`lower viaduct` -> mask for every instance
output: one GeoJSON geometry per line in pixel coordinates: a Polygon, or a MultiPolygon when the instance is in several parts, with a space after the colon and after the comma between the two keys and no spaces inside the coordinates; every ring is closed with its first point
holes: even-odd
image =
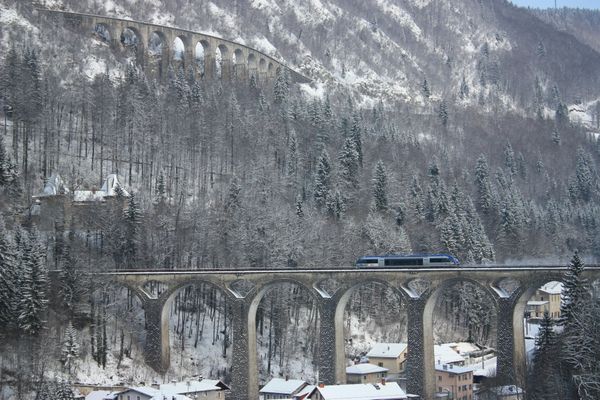
{"type": "MultiPolygon", "coordinates": [[[[288,283],[298,285],[308,291],[319,307],[318,353],[319,380],[326,384],[345,383],[345,362],[343,322],[345,308],[354,290],[368,282],[374,282],[390,288],[399,296],[407,313],[408,350],[406,371],[408,393],[421,395],[423,400],[433,400],[436,390],[434,357],[433,314],[434,308],[441,293],[459,282],[469,282],[479,287],[489,295],[490,305],[496,310],[497,356],[497,377],[499,382],[523,385],[526,374],[526,356],[524,336],[524,315],[526,304],[537,288],[549,282],[562,280],[566,266],[463,266],[461,267],[396,269],[360,269],[352,268],[325,270],[298,269],[294,270],[230,271],[199,270],[185,271],[132,271],[100,273],[113,283],[127,287],[140,299],[145,312],[147,336],[144,350],[146,362],[157,371],[165,372],[170,364],[169,311],[171,302],[183,287],[206,283],[222,291],[232,306],[233,317],[232,384],[232,397],[237,400],[258,399],[258,379],[256,323],[257,308],[265,295],[275,284],[288,283]],[[163,292],[154,295],[147,290],[151,285],[163,287],[163,292]]],[[[588,266],[584,273],[592,282],[600,278],[600,266],[588,266]]]]}
{"type": "Polygon", "coordinates": [[[198,78],[210,80],[248,80],[253,77],[258,83],[274,79],[278,70],[282,68],[288,71],[291,79],[297,82],[309,82],[310,80],[267,54],[242,44],[203,33],[144,22],[96,15],[44,9],[37,9],[38,13],[52,20],[53,24],[61,24],[93,36],[105,42],[116,52],[129,49],[134,52],[137,65],[150,74],[165,80],[169,66],[177,68],[181,66],[187,71],[192,70],[198,78]]]}

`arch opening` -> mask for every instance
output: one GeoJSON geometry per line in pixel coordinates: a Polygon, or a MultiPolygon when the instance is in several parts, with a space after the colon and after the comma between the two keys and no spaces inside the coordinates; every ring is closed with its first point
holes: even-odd
{"type": "Polygon", "coordinates": [[[250,311],[249,332],[255,332],[255,348],[250,347],[251,356],[250,363],[251,368],[256,367],[260,384],[264,385],[274,378],[281,378],[287,376],[291,379],[302,379],[308,382],[316,383],[318,367],[318,331],[320,324],[320,312],[315,293],[301,283],[288,280],[284,280],[270,283],[259,291],[253,299],[250,311]],[[298,376],[297,371],[302,371],[302,376],[298,376]],[[256,359],[252,360],[252,355],[256,355],[256,359]],[[255,325],[251,326],[254,319],[255,325]],[[260,358],[259,354],[265,355],[260,358]]]}
{"type": "MultiPolygon", "coordinates": [[[[127,359],[143,359],[147,333],[145,327],[145,313],[142,302],[138,293],[130,288],[114,282],[108,282],[97,287],[90,294],[89,302],[86,310],[88,325],[90,340],[82,340],[81,354],[90,354],[98,367],[105,365],[105,368],[114,369],[127,359]],[[108,354],[117,355],[113,358],[108,354]]],[[[122,370],[124,377],[132,380],[137,379],[136,372],[129,370],[122,370]]]]}
{"type": "Polygon", "coordinates": [[[112,36],[110,27],[106,24],[101,23],[97,24],[96,24],[94,28],[94,32],[97,38],[104,42],[109,43],[111,42],[113,38],[112,36]]]}
{"type": "Polygon", "coordinates": [[[481,383],[495,378],[497,367],[497,330],[498,320],[496,299],[492,290],[476,281],[466,278],[457,278],[443,282],[434,289],[426,304],[423,315],[424,349],[424,376],[425,392],[430,396],[448,396],[458,398],[473,396],[473,386],[477,383],[481,383]],[[457,376],[461,377],[461,389],[450,384],[457,376]]]}
{"type": "Polygon", "coordinates": [[[164,308],[163,315],[168,319],[171,360],[169,371],[180,374],[185,374],[189,371],[194,371],[199,375],[219,379],[228,384],[231,382],[232,349],[233,339],[232,335],[233,319],[231,311],[231,298],[218,287],[211,283],[201,281],[189,282],[164,292],[163,297],[168,295],[164,308]],[[221,357],[207,357],[208,354],[219,354],[221,357]]]}
{"type": "Polygon", "coordinates": [[[202,40],[197,42],[195,48],[195,61],[198,68],[198,71],[201,76],[204,76],[206,72],[206,57],[209,50],[209,46],[208,42],[202,40]]]}
{"type": "Polygon", "coordinates": [[[361,283],[347,289],[343,294],[339,301],[336,312],[336,323],[344,325],[335,341],[339,353],[336,368],[336,379],[342,383],[379,383],[383,379],[403,381],[405,377],[407,362],[407,314],[404,305],[404,298],[402,293],[385,282],[371,280],[361,283]],[[370,374],[360,374],[362,368],[352,364],[371,364],[376,371],[370,374]],[[384,353],[393,354],[393,358],[388,358],[384,353]]]}
{"type": "Polygon", "coordinates": [[[128,27],[123,30],[120,40],[123,46],[130,48],[138,48],[141,44],[141,36],[135,28],[128,27]]]}
{"type": "Polygon", "coordinates": [[[183,41],[180,37],[176,37],[173,41],[172,45],[173,51],[173,60],[176,61],[184,61],[185,55],[185,45],[183,41]]]}
{"type": "Polygon", "coordinates": [[[148,47],[148,51],[149,55],[162,58],[165,52],[168,48],[166,41],[166,38],[162,32],[152,32],[149,39],[148,47]]]}
{"type": "Polygon", "coordinates": [[[259,72],[264,73],[268,72],[267,71],[267,63],[265,59],[263,58],[261,58],[259,62],[259,72]]]}
{"type": "Polygon", "coordinates": [[[257,58],[254,53],[249,53],[247,61],[247,65],[249,73],[249,78],[251,79],[255,79],[255,81],[258,77],[257,75],[258,69],[258,65],[257,58]]]}

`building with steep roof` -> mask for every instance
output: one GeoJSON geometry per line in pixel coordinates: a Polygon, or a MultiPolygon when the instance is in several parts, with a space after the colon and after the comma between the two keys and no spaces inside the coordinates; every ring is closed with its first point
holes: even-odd
{"type": "Polygon", "coordinates": [[[360,363],[346,367],[346,380],[348,384],[358,383],[362,384],[369,383],[378,383],[386,379],[389,369],[376,365],[368,363],[360,363]]]}
{"type": "Polygon", "coordinates": [[[366,355],[370,363],[389,369],[388,374],[396,374],[404,372],[406,364],[407,350],[407,343],[376,343],[366,355]]]}

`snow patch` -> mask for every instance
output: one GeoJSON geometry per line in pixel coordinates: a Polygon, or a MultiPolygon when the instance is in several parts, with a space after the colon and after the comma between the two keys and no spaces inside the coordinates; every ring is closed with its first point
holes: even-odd
{"type": "Polygon", "coordinates": [[[0,6],[0,25],[4,28],[9,25],[14,25],[19,26],[33,32],[38,32],[38,28],[33,25],[25,18],[19,14],[16,10],[7,8],[0,6]]]}

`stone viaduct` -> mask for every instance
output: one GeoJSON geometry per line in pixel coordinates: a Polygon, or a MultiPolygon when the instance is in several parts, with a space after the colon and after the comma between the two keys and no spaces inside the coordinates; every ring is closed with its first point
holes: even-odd
{"type": "Polygon", "coordinates": [[[136,63],[149,74],[165,79],[170,65],[176,68],[182,66],[187,70],[192,69],[198,78],[212,80],[249,80],[252,76],[258,83],[274,79],[278,70],[282,68],[288,70],[291,79],[296,82],[309,82],[310,80],[272,57],[260,51],[232,41],[201,33],[177,28],[118,18],[45,9],[38,9],[37,12],[69,27],[88,33],[107,43],[116,52],[130,49],[135,55],[136,63]]]}
{"type": "MultiPolygon", "coordinates": [[[[165,371],[170,363],[168,307],[178,291],[185,287],[206,282],[222,291],[232,306],[233,318],[232,383],[233,399],[258,399],[258,380],[256,322],[257,307],[265,295],[276,284],[293,283],[307,290],[319,305],[319,380],[326,384],[345,383],[345,368],[343,320],[345,308],[354,290],[365,283],[374,282],[390,287],[397,294],[406,310],[408,326],[407,387],[409,393],[420,394],[424,400],[433,400],[436,389],[434,357],[433,314],[436,303],[441,293],[459,282],[470,282],[484,290],[489,295],[490,306],[496,309],[497,357],[497,376],[502,383],[523,384],[526,374],[526,356],[524,336],[524,314],[527,302],[537,288],[550,281],[561,281],[566,266],[463,266],[461,267],[396,269],[364,269],[350,268],[330,270],[311,270],[217,271],[207,270],[177,271],[118,271],[100,274],[114,283],[127,287],[139,297],[145,312],[147,334],[145,346],[146,362],[158,371],[165,371]],[[163,287],[162,291],[153,295],[147,288],[152,285],[163,287]]],[[[600,279],[600,266],[588,266],[585,273],[591,281],[600,279]]]]}

